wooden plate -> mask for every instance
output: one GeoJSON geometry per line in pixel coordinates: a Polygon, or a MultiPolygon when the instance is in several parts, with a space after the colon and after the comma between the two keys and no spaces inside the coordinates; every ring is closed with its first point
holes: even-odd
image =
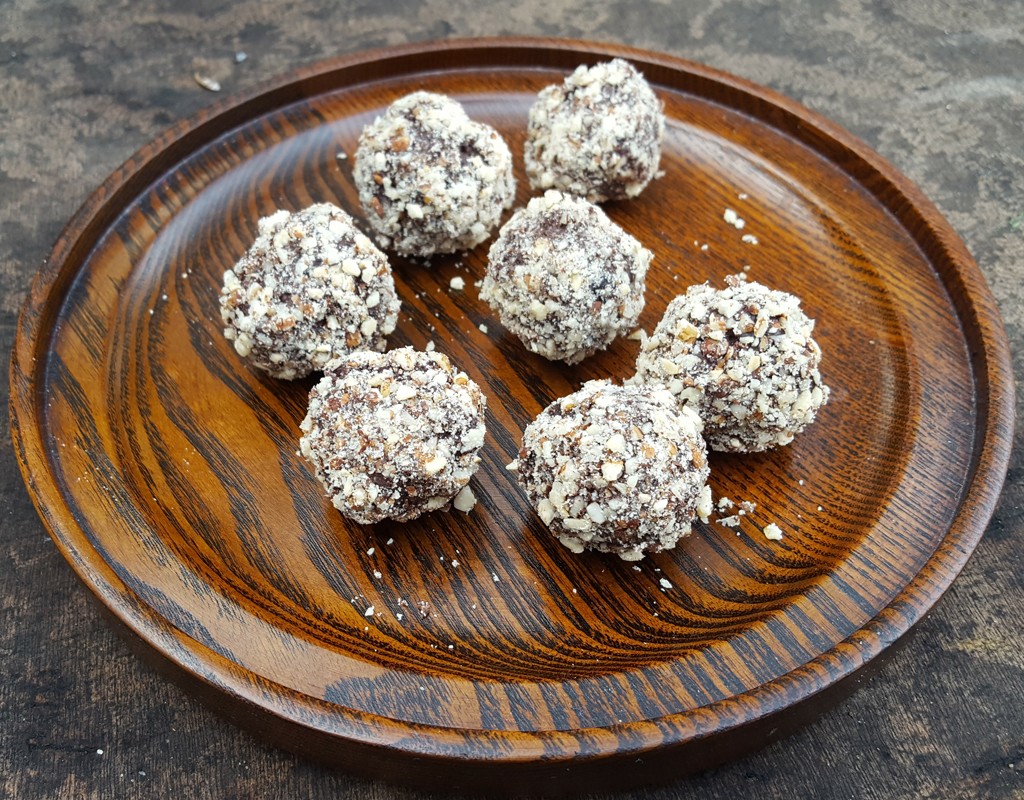
{"type": "Polygon", "coordinates": [[[968,558],[990,517],[1008,463],[1013,396],[1005,335],[985,283],[962,244],[921,193],[854,137],[783,97],[720,72],[660,55],[589,43],[504,39],[411,46],[321,63],[178,124],[114,173],[72,220],[41,270],[22,313],[11,370],[13,438],[38,511],[72,567],[141,649],[213,706],[281,746],[369,775],[438,787],[567,790],[635,784],[698,770],[762,745],[821,711],[936,602],[968,558]],[[277,382],[247,367],[221,335],[217,299],[222,273],[247,249],[261,214],[332,200],[360,217],[349,157],[362,127],[397,97],[416,88],[444,92],[505,134],[516,156],[520,204],[530,196],[520,162],[527,110],[537,91],[577,66],[618,55],[634,60],[664,100],[668,122],[661,177],[633,202],[608,205],[609,214],[656,252],[641,324],[650,331],[671,297],[692,283],[722,280],[748,266],[750,278],[800,295],[817,328],[832,399],[815,424],[788,447],[763,455],[712,458],[714,493],[758,504],[737,531],[712,522],[672,551],[632,565],[601,555],[573,556],[546,533],[503,467],[516,453],[522,429],[544,405],[592,377],[629,377],[638,344],[625,339],[573,369],[529,355],[476,298],[487,247],[425,266],[394,259],[403,311],[393,345],[435,343],[478,381],[489,397],[489,430],[472,513],[441,512],[408,524],[359,527],[334,513],[295,448],[309,382],[277,382]],[[761,529],[772,521],[786,532],[782,541],[767,541],[761,529]],[[742,231],[722,219],[728,207],[746,222],[742,231]],[[455,274],[466,277],[465,291],[449,289],[455,274]]]}

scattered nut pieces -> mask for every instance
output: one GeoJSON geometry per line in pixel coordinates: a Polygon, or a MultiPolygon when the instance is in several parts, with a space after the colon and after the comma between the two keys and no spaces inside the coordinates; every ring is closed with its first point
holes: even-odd
{"type": "Polygon", "coordinates": [[[726,208],[723,215],[724,221],[737,229],[743,229],[745,226],[745,220],[739,217],[736,211],[730,208],[726,208]]]}

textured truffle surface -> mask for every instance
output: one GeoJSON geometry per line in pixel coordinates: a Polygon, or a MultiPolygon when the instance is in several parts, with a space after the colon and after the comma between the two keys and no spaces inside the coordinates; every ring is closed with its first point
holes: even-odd
{"type": "Polygon", "coordinates": [[[689,535],[695,514],[710,511],[711,493],[706,484],[709,472],[699,418],[691,410],[680,407],[664,387],[619,386],[606,381],[589,381],[578,391],[552,403],[526,428],[518,459],[510,465],[541,519],[567,548],[577,553],[590,549],[617,554],[624,560],[639,560],[647,553],[673,548],[681,536],[689,535]]]}
{"type": "Polygon", "coordinates": [[[490,248],[488,268],[479,294],[498,315],[502,323],[530,350],[550,359],[576,363],[607,346],[620,334],[633,328],[644,306],[645,277],[653,254],[606,216],[603,210],[590,202],[550,190],[513,215],[490,248]]]}
{"type": "Polygon", "coordinates": [[[530,109],[524,159],[531,186],[536,189],[554,188],[598,202],[636,197],[655,176],[659,165],[665,124],[661,103],[642,75],[625,60],[615,59],[589,67],[581,64],[562,84],[546,86],[530,109]]]}
{"type": "Polygon", "coordinates": [[[400,304],[387,258],[356,226],[346,211],[324,202],[294,213],[282,210],[259,221],[257,239],[245,255],[224,275],[220,303],[225,336],[232,341],[237,352],[274,377],[286,379],[300,378],[324,367],[331,359],[357,349],[384,350],[387,336],[395,329],[400,304]]]}
{"type": "Polygon", "coordinates": [[[491,127],[469,119],[461,105],[447,96],[417,91],[394,102],[385,113],[363,129],[355,156],[354,179],[366,218],[381,246],[406,256],[427,256],[470,249],[486,239],[513,201],[515,186],[511,153],[501,136],[491,127]]]}
{"type": "Polygon", "coordinates": [[[666,385],[682,404],[692,407],[702,417],[707,444],[716,451],[756,452],[787,444],[813,420],[830,395],[819,372],[821,349],[812,336],[814,322],[801,311],[799,298],[731,275],[724,289],[717,290],[706,284],[693,286],[672,301],[651,336],[642,347],[636,362],[638,381],[666,385]]]}
{"type": "Polygon", "coordinates": [[[308,412],[301,425],[300,452],[310,461],[330,500],[344,515],[360,523],[371,524],[387,518],[404,521],[446,506],[468,482],[480,464],[478,452],[484,442],[486,399],[476,384],[441,352],[419,352],[407,347],[385,353],[357,352],[332,362],[310,393],[308,412]]]}

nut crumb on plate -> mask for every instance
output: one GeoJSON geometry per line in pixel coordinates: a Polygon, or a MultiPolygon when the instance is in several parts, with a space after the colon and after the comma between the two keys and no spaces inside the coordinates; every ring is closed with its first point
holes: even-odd
{"type": "Polygon", "coordinates": [[[783,533],[780,527],[774,523],[770,523],[764,527],[763,533],[766,539],[773,540],[779,540],[783,539],[783,533]]]}

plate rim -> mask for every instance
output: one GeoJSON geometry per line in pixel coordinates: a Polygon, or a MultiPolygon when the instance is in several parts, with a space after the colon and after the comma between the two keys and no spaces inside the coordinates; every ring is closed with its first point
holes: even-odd
{"type": "MultiPolygon", "coordinates": [[[[623,747],[623,737],[615,737],[616,747],[580,756],[564,748],[543,757],[549,764],[643,753],[727,733],[799,704],[836,686],[878,658],[933,608],[969,559],[993,515],[1009,465],[1014,423],[1014,381],[1008,341],[999,312],[982,272],[958,235],[922,190],[866,144],[838,124],[774,90],[714,68],[670,55],[613,43],[549,37],[483,37],[420,42],[361,51],[304,65],[217,101],[172,126],[140,148],[91,193],[67,223],[33,279],[17,321],[9,371],[9,420],[12,440],[22,477],[44,526],[80,579],[114,618],[159,655],[194,679],[245,704],[254,701],[221,674],[204,674],[180,658],[184,638],[205,649],[203,645],[177,629],[128,589],[95,553],[65,507],[62,490],[49,471],[43,432],[42,393],[35,354],[43,353],[53,329],[43,311],[57,305],[102,233],[132,199],[183,155],[219,136],[228,127],[249,121],[248,107],[276,96],[275,109],[317,94],[316,86],[342,70],[391,68],[380,77],[400,75],[400,63],[431,53],[439,56],[438,71],[447,71],[441,59],[446,52],[504,54],[557,51],[576,57],[623,57],[641,65],[684,75],[758,101],[763,117],[747,106],[742,111],[793,137],[784,121],[802,121],[803,143],[820,153],[812,142],[838,144],[851,156],[841,167],[895,217],[923,252],[952,301],[966,344],[974,381],[976,438],[958,508],[947,531],[922,567],[888,604],[857,631],[793,671],[744,692],[694,710],[613,726],[567,731],[486,731],[509,745],[507,753],[494,749],[482,759],[470,753],[410,746],[396,747],[395,734],[417,729],[432,735],[415,737],[417,744],[453,737],[464,744],[472,730],[404,722],[301,695],[305,706],[330,705],[345,722],[371,719],[379,734],[353,723],[343,731],[318,728],[316,732],[345,741],[462,762],[520,763],[533,760],[531,742],[611,730],[632,733],[633,747],[623,747]],[[704,731],[687,722],[695,715],[725,707],[733,711],[704,731]]],[[[256,704],[262,713],[279,716],[275,704],[256,704]]]]}

